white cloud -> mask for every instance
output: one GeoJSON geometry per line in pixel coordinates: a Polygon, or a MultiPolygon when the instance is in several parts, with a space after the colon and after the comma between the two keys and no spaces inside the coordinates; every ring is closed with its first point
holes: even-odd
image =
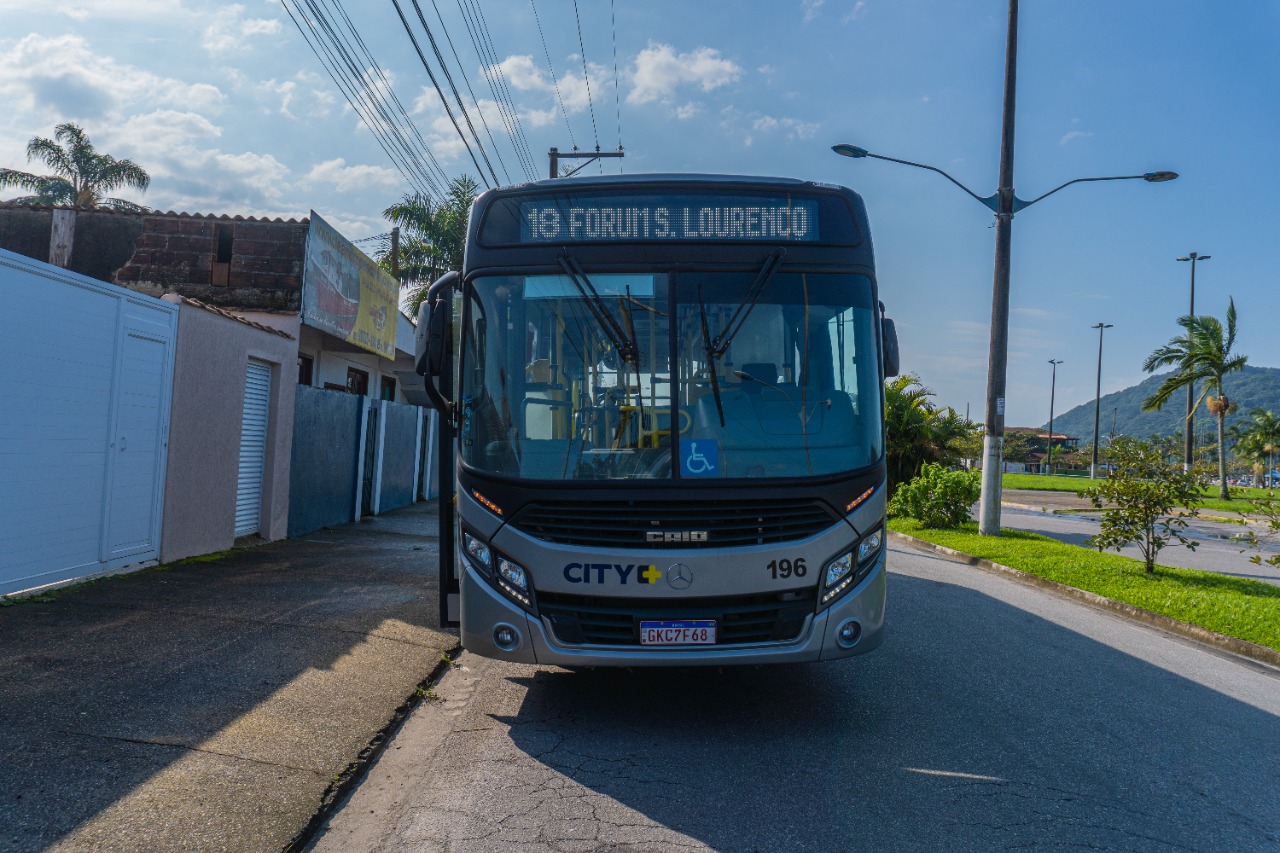
{"type": "Polygon", "coordinates": [[[865,0],[857,0],[850,11],[846,15],[841,18],[840,24],[847,24],[864,16],[866,12],[866,4],[865,0]]]}
{"type": "Polygon", "coordinates": [[[1093,132],[1077,131],[1069,131],[1060,138],[1060,145],[1066,145],[1072,141],[1079,138],[1088,138],[1094,136],[1093,132]]]}
{"type": "Polygon", "coordinates": [[[405,182],[398,171],[388,167],[362,164],[347,166],[344,158],[337,158],[314,165],[304,180],[304,185],[329,184],[341,192],[353,192],[373,185],[386,187],[390,189],[400,188],[405,182]]]}
{"type": "Polygon", "coordinates": [[[151,174],[153,184],[144,203],[161,208],[210,213],[232,211],[248,215],[277,215],[290,188],[288,167],[272,155],[253,152],[230,153],[207,144],[221,136],[221,129],[199,114],[172,110],[157,110],[133,116],[113,127],[104,139],[106,149],[129,155],[151,174]]]}
{"type": "Polygon", "coordinates": [[[657,100],[668,101],[672,99],[677,88],[686,85],[694,85],[707,92],[736,81],[742,76],[743,68],[732,61],[721,57],[718,50],[703,45],[690,52],[678,53],[672,45],[651,43],[637,55],[632,70],[632,88],[627,97],[628,103],[641,104],[657,100]]]}
{"type": "Polygon", "coordinates": [[[677,119],[686,120],[696,117],[702,110],[701,105],[695,102],[689,102],[675,108],[674,114],[677,119]]]}
{"type": "Polygon", "coordinates": [[[826,0],[802,0],[802,6],[804,10],[803,22],[807,24],[819,16],[821,8],[824,4],[826,0]]]}
{"type": "Polygon", "coordinates": [[[214,110],[224,103],[225,97],[217,87],[206,83],[191,84],[172,78],[166,78],[93,52],[84,38],[73,35],[46,37],[32,33],[21,39],[12,49],[0,55],[0,100],[6,101],[11,110],[31,112],[60,121],[98,118],[132,105],[169,106],[201,110],[214,110]]]}
{"type": "Polygon", "coordinates": [[[277,35],[282,32],[282,21],[274,18],[244,18],[245,7],[239,3],[219,8],[218,13],[205,28],[202,39],[202,46],[211,56],[222,56],[242,52],[248,49],[247,40],[254,36],[277,35]]]}
{"type": "Polygon", "coordinates": [[[807,122],[797,119],[788,117],[778,118],[763,114],[757,116],[751,123],[752,129],[759,132],[781,131],[785,132],[786,140],[809,139],[814,136],[821,125],[815,122],[807,122]]]}

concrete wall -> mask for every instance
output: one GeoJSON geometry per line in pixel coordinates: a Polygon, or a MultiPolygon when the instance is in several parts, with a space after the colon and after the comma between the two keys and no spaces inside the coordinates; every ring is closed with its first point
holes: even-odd
{"type": "Polygon", "coordinates": [[[291,491],[288,532],[290,536],[303,535],[328,525],[346,523],[356,518],[356,501],[362,484],[361,465],[368,399],[345,393],[295,385],[297,397],[296,401],[290,482],[291,491]]]}
{"type": "Polygon", "coordinates": [[[181,301],[172,295],[165,300],[180,302],[161,550],[162,562],[228,549],[234,542],[234,516],[239,457],[240,421],[243,408],[246,367],[250,358],[272,364],[269,428],[260,535],[269,541],[287,536],[289,505],[289,478],[295,402],[297,341],[181,301]]]}

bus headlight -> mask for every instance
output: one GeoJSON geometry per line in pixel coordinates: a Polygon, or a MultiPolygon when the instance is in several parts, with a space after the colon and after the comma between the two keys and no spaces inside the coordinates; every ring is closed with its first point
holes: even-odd
{"type": "Polygon", "coordinates": [[[881,548],[883,541],[883,527],[878,527],[875,531],[869,534],[860,541],[857,550],[857,561],[859,566],[863,565],[878,554],[881,548]]]}
{"type": "Polygon", "coordinates": [[[873,566],[883,546],[884,536],[884,528],[881,524],[861,539],[853,550],[845,552],[826,564],[823,576],[823,586],[819,607],[826,607],[850,589],[868,573],[873,566]]]}
{"type": "Polygon", "coordinates": [[[497,570],[494,581],[499,590],[526,609],[532,611],[533,607],[530,594],[527,573],[523,567],[498,554],[497,559],[497,570]]]}
{"type": "Polygon", "coordinates": [[[486,570],[492,570],[492,557],[488,545],[476,537],[464,531],[462,535],[464,551],[473,561],[486,570]]]}
{"type": "Polygon", "coordinates": [[[524,568],[502,556],[498,560],[498,573],[500,577],[513,586],[522,591],[528,591],[527,578],[524,568]]]}

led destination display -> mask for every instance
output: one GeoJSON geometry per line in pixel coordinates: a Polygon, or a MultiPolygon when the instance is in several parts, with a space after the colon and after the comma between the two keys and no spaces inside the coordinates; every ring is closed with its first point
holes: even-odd
{"type": "Polygon", "coordinates": [[[691,198],[631,197],[616,198],[550,199],[521,202],[520,207],[520,234],[522,242],[663,241],[817,241],[819,237],[818,203],[813,200],[797,200],[775,197],[718,196],[691,198]]]}

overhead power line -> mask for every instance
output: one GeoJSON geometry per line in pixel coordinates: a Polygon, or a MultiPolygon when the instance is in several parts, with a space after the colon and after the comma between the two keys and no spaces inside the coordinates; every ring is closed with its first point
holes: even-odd
{"type": "Polygon", "coordinates": [[[507,183],[511,182],[510,176],[497,144],[493,137],[476,95],[472,87],[462,62],[454,45],[436,0],[431,0],[434,9],[440,24],[441,29],[449,46],[473,103],[478,116],[501,167],[507,183]]]}
{"type": "Polygon", "coordinates": [[[480,179],[488,187],[488,181],[471,147],[462,131],[426,57],[422,50],[402,9],[399,0],[391,0],[394,6],[405,30],[420,60],[440,98],[442,104],[451,122],[474,164],[480,179]]]}
{"type": "Polygon", "coordinates": [[[593,134],[596,150],[599,151],[599,137],[594,108],[585,49],[583,39],[578,4],[577,0],[573,0],[573,4],[577,29],[580,52],[584,74],[584,80],[588,97],[589,107],[592,122],[593,134]]]}
{"type": "MultiPolygon", "coordinates": [[[[615,94],[615,104],[617,120],[618,149],[623,150],[621,123],[620,96],[617,57],[617,36],[615,0],[610,0],[611,10],[611,21],[615,94]]],[[[621,166],[621,157],[618,162],[621,166]]]]}
{"type": "Polygon", "coordinates": [[[296,27],[355,113],[365,122],[390,160],[414,190],[428,197],[440,196],[440,188],[402,134],[376,102],[362,72],[355,70],[349,55],[340,59],[341,47],[333,37],[333,30],[321,23],[322,15],[312,2],[307,2],[304,10],[302,0],[292,0],[293,8],[286,1],[285,8],[296,27]]]}
{"type": "Polygon", "coordinates": [[[483,12],[476,0],[457,0],[459,8],[493,96],[499,105],[504,124],[528,179],[533,180],[539,171],[523,129],[502,65],[497,56],[483,12]]]}
{"type": "Polygon", "coordinates": [[[331,0],[345,21],[347,26],[371,67],[375,70],[385,89],[389,94],[405,126],[409,128],[438,177],[447,185],[450,179],[436,159],[427,142],[422,136],[416,124],[405,109],[390,82],[370,52],[342,5],[341,0],[331,0]]]}
{"type": "Polygon", "coordinates": [[[576,151],[577,145],[563,102],[549,51],[542,26],[539,18],[534,0],[530,0],[531,5],[541,40],[559,106],[568,131],[571,143],[576,151]]]}
{"type": "Polygon", "coordinates": [[[456,86],[453,81],[452,76],[432,32],[425,18],[418,0],[412,0],[414,8],[423,29],[426,34],[438,62],[465,122],[493,180],[493,184],[498,186],[501,182],[495,171],[456,86]]]}

